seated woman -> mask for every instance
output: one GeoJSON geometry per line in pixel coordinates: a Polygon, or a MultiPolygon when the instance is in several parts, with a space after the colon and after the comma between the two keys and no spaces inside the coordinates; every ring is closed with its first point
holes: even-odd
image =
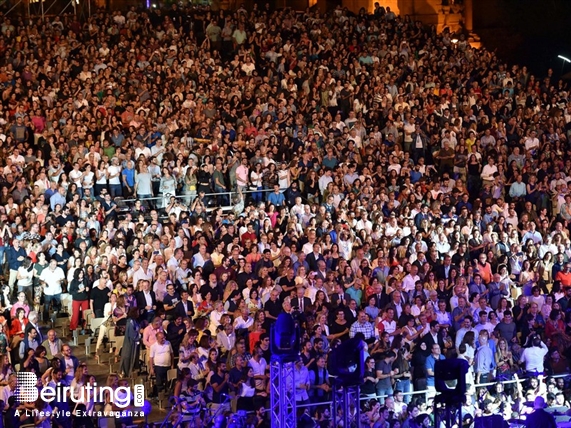
{"type": "Polygon", "coordinates": [[[19,349],[20,343],[24,338],[24,333],[28,320],[25,316],[25,312],[23,308],[19,308],[16,312],[16,317],[12,319],[10,331],[11,342],[10,347],[12,350],[12,356],[14,360],[18,359],[19,355],[19,349]]]}
{"type": "Polygon", "coordinates": [[[243,375],[240,384],[240,388],[237,403],[237,410],[253,411],[259,403],[264,403],[267,397],[267,393],[258,391],[256,390],[255,385],[254,372],[252,367],[247,366],[243,371],[243,375]]]}
{"type": "Polygon", "coordinates": [[[127,319],[127,309],[125,304],[125,300],[124,296],[117,297],[116,306],[113,311],[112,318],[115,325],[115,336],[124,336],[126,327],[127,319]]]}

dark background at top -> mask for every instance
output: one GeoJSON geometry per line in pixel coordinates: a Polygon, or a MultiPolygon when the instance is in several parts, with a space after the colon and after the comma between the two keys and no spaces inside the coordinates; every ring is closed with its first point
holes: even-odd
{"type": "MultiPolygon", "coordinates": [[[[555,76],[560,76],[562,68],[562,60],[557,58],[559,54],[571,59],[571,0],[473,0],[474,10],[474,28],[486,47],[491,50],[497,50],[498,57],[512,64],[526,65],[530,71],[538,77],[544,76],[549,68],[553,68],[555,76]]],[[[571,72],[571,64],[565,63],[563,74],[571,72]]]]}

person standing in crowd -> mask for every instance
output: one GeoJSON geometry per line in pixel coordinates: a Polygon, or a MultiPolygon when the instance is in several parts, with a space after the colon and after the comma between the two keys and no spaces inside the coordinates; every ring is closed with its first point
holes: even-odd
{"type": "Polygon", "coordinates": [[[436,395],[435,382],[435,367],[436,361],[440,360],[444,360],[445,358],[441,353],[441,349],[439,344],[436,343],[432,345],[430,356],[429,354],[426,360],[425,367],[427,376],[426,378],[427,392],[427,399],[431,399],[436,395]]]}
{"type": "Polygon", "coordinates": [[[85,275],[83,269],[75,269],[73,280],[70,285],[70,293],[72,296],[72,317],[69,329],[74,330],[79,326],[80,314],[89,309],[89,288],[86,283],[85,275]]]}
{"type": "Polygon", "coordinates": [[[25,249],[21,247],[21,243],[19,239],[13,239],[11,244],[6,252],[6,256],[10,274],[9,277],[8,284],[11,291],[13,288],[15,283],[16,283],[18,271],[20,267],[24,262],[27,256],[27,253],[25,249]]]}
{"type": "Polygon", "coordinates": [[[536,427],[554,428],[558,426],[553,415],[545,410],[546,404],[544,397],[539,396],[534,399],[534,410],[531,414],[526,416],[525,426],[529,428],[536,427]]]}
{"type": "Polygon", "coordinates": [[[57,266],[57,262],[56,259],[51,259],[47,268],[43,270],[40,276],[40,281],[44,286],[43,290],[44,300],[44,307],[43,312],[45,320],[49,319],[49,313],[50,305],[53,305],[53,309],[58,312],[61,308],[61,294],[63,290],[62,284],[65,282],[65,274],[61,267],[57,266]]]}
{"type": "Polygon", "coordinates": [[[157,391],[161,391],[166,383],[168,370],[174,368],[174,359],[173,350],[170,343],[166,339],[164,332],[158,332],[156,335],[156,341],[150,347],[149,359],[150,363],[149,367],[151,376],[156,376],[156,385],[157,391]]]}

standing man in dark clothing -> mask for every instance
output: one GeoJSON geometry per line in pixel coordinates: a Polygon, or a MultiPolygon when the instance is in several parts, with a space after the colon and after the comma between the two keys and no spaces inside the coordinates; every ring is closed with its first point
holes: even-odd
{"type": "Polygon", "coordinates": [[[180,346],[184,337],[186,333],[186,327],[183,322],[183,316],[177,316],[174,321],[175,322],[170,322],[167,328],[167,341],[170,342],[174,355],[178,355],[180,346]]]}
{"type": "Polygon", "coordinates": [[[17,273],[19,268],[27,256],[25,249],[20,246],[20,240],[14,239],[11,246],[8,249],[6,253],[8,266],[10,271],[9,280],[8,285],[12,291],[17,278],[17,273]]]}
{"type": "Polygon", "coordinates": [[[551,413],[546,412],[544,409],[546,406],[545,400],[542,396],[535,397],[534,406],[534,412],[527,416],[526,421],[526,427],[529,428],[556,428],[557,426],[554,417],[551,413]]]}

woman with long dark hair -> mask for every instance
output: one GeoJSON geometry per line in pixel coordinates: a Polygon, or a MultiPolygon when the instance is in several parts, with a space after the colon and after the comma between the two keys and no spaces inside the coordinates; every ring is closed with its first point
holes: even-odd
{"type": "Polygon", "coordinates": [[[72,296],[72,316],[70,324],[70,330],[74,330],[77,329],[80,318],[80,311],[83,312],[89,309],[89,291],[90,289],[87,283],[85,276],[84,270],[79,268],[74,271],[74,277],[70,285],[70,293],[72,296]]]}
{"type": "MultiPolygon", "coordinates": [[[[395,389],[399,390],[404,393],[404,400],[407,405],[410,401],[410,395],[407,393],[412,391],[412,371],[410,363],[412,356],[409,351],[409,345],[404,344],[396,350],[397,356],[392,366],[393,370],[398,368],[398,372],[392,377],[396,380],[395,389]]],[[[396,336],[394,341],[395,343],[397,338],[396,336]]]]}

